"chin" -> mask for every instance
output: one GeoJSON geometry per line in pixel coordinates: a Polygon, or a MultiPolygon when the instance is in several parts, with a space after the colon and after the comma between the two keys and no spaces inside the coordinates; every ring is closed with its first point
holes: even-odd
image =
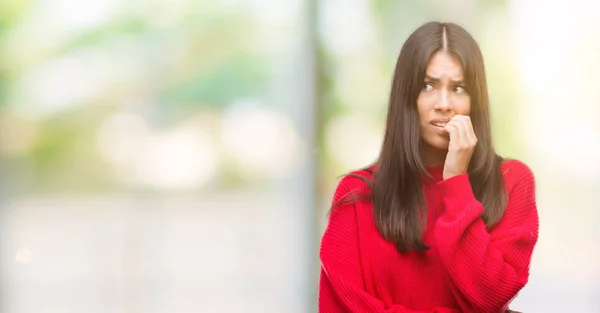
{"type": "Polygon", "coordinates": [[[434,146],[435,148],[439,150],[443,150],[447,151],[449,147],[449,145],[447,141],[446,143],[442,143],[438,145],[434,146]]]}
{"type": "Polygon", "coordinates": [[[432,140],[425,140],[425,143],[431,147],[432,148],[438,150],[443,150],[447,151],[449,147],[449,140],[445,138],[437,136],[435,137],[438,137],[432,140]]]}

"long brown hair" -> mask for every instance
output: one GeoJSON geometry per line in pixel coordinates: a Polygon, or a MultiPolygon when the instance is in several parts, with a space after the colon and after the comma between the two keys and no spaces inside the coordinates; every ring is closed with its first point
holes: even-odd
{"type": "Polygon", "coordinates": [[[423,174],[428,175],[421,151],[421,140],[418,113],[416,103],[423,86],[427,65],[436,52],[443,50],[457,59],[462,65],[471,102],[470,116],[478,141],[468,168],[469,179],[475,196],[484,206],[482,218],[489,229],[498,223],[504,213],[507,197],[505,193],[501,165],[503,159],[495,153],[492,143],[489,102],[483,57],[477,43],[468,32],[458,25],[451,23],[430,22],[418,28],[407,40],[403,46],[397,61],[388,106],[385,134],[380,155],[374,165],[372,182],[362,177],[371,189],[370,194],[354,195],[353,199],[368,198],[373,202],[373,211],[375,222],[382,236],[395,243],[401,253],[414,249],[420,251],[428,249],[423,241],[422,234],[425,214],[420,214],[421,210],[426,210],[422,180],[423,174]]]}

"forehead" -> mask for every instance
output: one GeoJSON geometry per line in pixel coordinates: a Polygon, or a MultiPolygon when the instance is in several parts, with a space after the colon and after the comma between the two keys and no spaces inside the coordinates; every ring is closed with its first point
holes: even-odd
{"type": "Polygon", "coordinates": [[[426,74],[431,77],[443,79],[462,80],[464,75],[462,67],[459,61],[444,51],[440,51],[435,54],[431,59],[428,65],[426,70],[426,74]]]}

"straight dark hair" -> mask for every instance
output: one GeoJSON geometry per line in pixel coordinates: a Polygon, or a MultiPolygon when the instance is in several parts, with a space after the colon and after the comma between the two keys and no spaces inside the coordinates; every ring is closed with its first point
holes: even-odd
{"type": "Polygon", "coordinates": [[[484,211],[481,216],[488,229],[497,224],[504,214],[507,199],[501,167],[503,159],[494,152],[491,133],[489,101],[483,57],[478,44],[466,30],[453,23],[430,22],[425,24],[412,33],[403,46],[397,61],[389,99],[385,133],[380,154],[374,165],[372,181],[359,175],[352,175],[362,179],[370,188],[370,194],[352,194],[333,204],[333,209],[342,203],[366,199],[372,201],[374,218],[379,231],[384,238],[395,243],[400,252],[406,252],[412,249],[419,251],[427,250],[422,237],[426,214],[419,214],[427,210],[422,185],[423,174],[429,177],[422,155],[417,99],[423,87],[426,69],[431,58],[439,51],[445,51],[455,58],[462,66],[465,75],[466,87],[471,99],[470,116],[475,134],[478,140],[468,168],[468,175],[475,196],[483,205],[484,211]]]}

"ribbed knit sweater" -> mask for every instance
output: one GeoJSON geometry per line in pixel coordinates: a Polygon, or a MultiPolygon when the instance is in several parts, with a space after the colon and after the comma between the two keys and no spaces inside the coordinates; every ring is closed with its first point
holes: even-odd
{"type": "MultiPolygon", "coordinates": [[[[330,212],[328,224],[321,241],[320,253],[321,265],[318,306],[321,313],[346,312],[443,313],[474,312],[491,313],[504,312],[512,300],[528,281],[530,263],[534,247],[537,241],[539,224],[536,206],[534,177],[530,169],[519,161],[512,160],[503,162],[502,168],[508,197],[506,210],[500,222],[488,230],[481,217],[483,206],[474,196],[467,173],[442,180],[443,167],[427,168],[434,179],[423,179],[423,188],[428,207],[427,214],[427,226],[424,231],[424,243],[431,248],[424,252],[410,251],[403,254],[398,251],[395,244],[384,239],[379,232],[374,221],[372,202],[361,200],[338,206],[330,212]]],[[[340,182],[334,194],[333,204],[350,193],[369,192],[367,185],[357,177],[345,176],[340,182]]],[[[372,180],[370,173],[364,170],[353,172],[372,180]]]]}

